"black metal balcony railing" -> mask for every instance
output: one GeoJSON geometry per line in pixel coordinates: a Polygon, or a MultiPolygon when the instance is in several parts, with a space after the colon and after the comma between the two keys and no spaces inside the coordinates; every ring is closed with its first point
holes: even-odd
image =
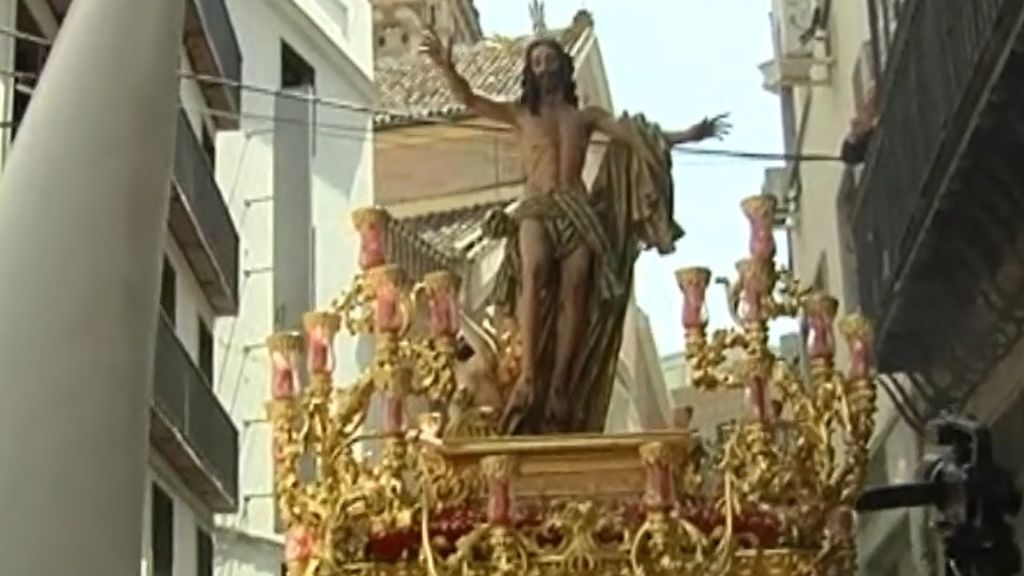
{"type": "Polygon", "coordinates": [[[1004,7],[1015,0],[976,0],[957,2],[910,0],[903,7],[881,86],[881,116],[859,187],[839,197],[840,212],[847,215],[856,246],[860,304],[865,313],[883,325],[897,279],[908,263],[911,250],[917,240],[960,143],[967,137],[969,116],[999,62],[995,54],[1003,48],[992,43],[1004,7]]]}
{"type": "Polygon", "coordinates": [[[236,84],[222,86],[229,95],[231,109],[236,111],[240,109],[240,90],[237,84],[241,81],[242,67],[242,58],[237,36],[224,0],[194,0],[198,15],[204,29],[219,71],[218,75],[236,84]]]}
{"type": "Polygon", "coordinates": [[[172,431],[163,445],[164,454],[175,463],[186,482],[191,482],[196,492],[205,496],[214,511],[233,511],[237,502],[238,480],[238,433],[229,415],[222,406],[211,387],[176,335],[173,326],[161,311],[157,335],[153,392],[154,409],[162,424],[172,431]]]}
{"type": "Polygon", "coordinates": [[[180,198],[172,204],[171,219],[172,230],[216,312],[223,314],[233,314],[237,308],[239,248],[239,236],[215,178],[208,158],[185,113],[180,112],[178,119],[173,176],[180,198]]]}

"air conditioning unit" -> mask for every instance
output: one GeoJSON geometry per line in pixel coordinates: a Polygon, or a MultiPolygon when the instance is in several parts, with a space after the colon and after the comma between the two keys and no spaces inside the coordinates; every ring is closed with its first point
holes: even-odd
{"type": "Polygon", "coordinates": [[[778,227],[787,226],[790,209],[794,198],[790,188],[791,170],[786,167],[774,167],[765,170],[762,188],[762,194],[776,197],[776,212],[773,224],[778,227]]]}
{"type": "Polygon", "coordinates": [[[775,44],[775,58],[760,65],[765,89],[777,94],[783,87],[820,85],[829,83],[833,59],[829,53],[826,19],[827,8],[818,0],[774,0],[771,20],[775,44]]]}

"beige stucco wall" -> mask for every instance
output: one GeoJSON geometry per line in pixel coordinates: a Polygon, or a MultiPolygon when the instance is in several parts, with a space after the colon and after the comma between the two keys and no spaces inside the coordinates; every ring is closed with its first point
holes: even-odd
{"type": "MultiPolygon", "coordinates": [[[[484,123],[477,118],[462,125],[429,125],[420,127],[379,131],[375,149],[375,201],[386,206],[399,203],[417,201],[499,186],[520,180],[522,175],[519,153],[512,132],[488,131],[478,127],[484,123]]],[[[463,206],[454,198],[447,208],[436,206],[435,210],[450,209],[463,206]]]]}

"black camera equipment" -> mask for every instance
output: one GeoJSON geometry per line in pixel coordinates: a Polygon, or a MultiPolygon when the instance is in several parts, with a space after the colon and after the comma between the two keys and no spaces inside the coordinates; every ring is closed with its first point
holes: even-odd
{"type": "Polygon", "coordinates": [[[940,520],[933,525],[941,536],[946,558],[954,576],[1007,576],[1015,574],[1021,569],[1021,555],[1016,545],[1013,528],[1008,520],[1017,515],[1021,507],[1021,495],[1008,472],[994,463],[989,429],[974,420],[944,415],[929,424],[928,431],[932,441],[944,449],[940,454],[926,457],[917,482],[864,489],[855,506],[859,513],[920,506],[932,506],[939,512],[940,520]]]}

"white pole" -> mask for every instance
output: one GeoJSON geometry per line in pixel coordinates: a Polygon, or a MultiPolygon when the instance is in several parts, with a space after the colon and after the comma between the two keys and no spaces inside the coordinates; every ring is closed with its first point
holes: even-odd
{"type": "Polygon", "coordinates": [[[149,416],[161,256],[166,228],[178,87],[177,72],[184,17],[184,0],[82,0],[72,3],[0,179],[0,560],[3,574],[31,576],[126,576],[139,574],[149,416]]]}

